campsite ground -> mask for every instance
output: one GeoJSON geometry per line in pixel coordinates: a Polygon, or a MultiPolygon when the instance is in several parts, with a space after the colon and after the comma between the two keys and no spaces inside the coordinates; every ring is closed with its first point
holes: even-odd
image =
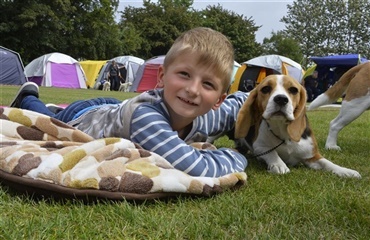
{"type": "MultiPolygon", "coordinates": [[[[211,239],[370,239],[370,199],[369,128],[370,111],[366,112],[347,127],[340,132],[338,141],[342,148],[342,152],[328,151],[323,148],[328,131],[329,123],[338,113],[339,108],[320,108],[307,114],[317,139],[322,154],[336,163],[359,171],[362,175],[362,179],[352,179],[340,178],[330,173],[308,169],[302,166],[291,169],[291,173],[284,175],[272,175],[267,173],[263,164],[249,158],[247,185],[235,191],[229,191],[210,198],[179,198],[138,203],[122,201],[118,202],[102,202],[87,204],[77,201],[58,202],[50,200],[37,200],[14,193],[12,189],[6,186],[0,186],[0,239],[211,239]]],[[[40,96],[45,102],[68,103],[78,99],[102,96],[110,96],[123,99],[136,95],[135,93],[105,92],[94,90],[86,90],[47,88],[40,88],[40,96]]],[[[19,86],[0,86],[1,106],[8,105],[19,86]]],[[[232,142],[223,137],[216,142],[217,146],[232,147],[232,142]]]]}

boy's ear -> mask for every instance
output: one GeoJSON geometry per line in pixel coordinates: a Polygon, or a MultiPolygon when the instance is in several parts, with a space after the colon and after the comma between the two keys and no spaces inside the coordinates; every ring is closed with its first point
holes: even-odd
{"type": "Polygon", "coordinates": [[[163,65],[160,65],[158,70],[157,77],[157,83],[155,88],[162,88],[164,87],[163,78],[164,74],[164,70],[163,65]]]}
{"type": "Polygon", "coordinates": [[[217,110],[221,105],[227,96],[227,94],[225,93],[223,93],[218,100],[214,105],[212,108],[213,110],[217,110]]]}

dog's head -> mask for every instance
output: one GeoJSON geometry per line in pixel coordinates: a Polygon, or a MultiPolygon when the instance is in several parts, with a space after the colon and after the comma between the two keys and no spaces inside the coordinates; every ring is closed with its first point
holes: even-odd
{"type": "Polygon", "coordinates": [[[260,123],[262,119],[270,120],[275,118],[284,119],[287,126],[287,131],[292,141],[299,141],[303,132],[306,127],[305,114],[305,106],[307,98],[305,89],[301,84],[291,77],[286,75],[269,75],[253,90],[250,93],[248,98],[238,113],[235,129],[235,139],[245,138],[247,135],[251,126],[255,126],[255,137],[257,136],[260,123]]]}

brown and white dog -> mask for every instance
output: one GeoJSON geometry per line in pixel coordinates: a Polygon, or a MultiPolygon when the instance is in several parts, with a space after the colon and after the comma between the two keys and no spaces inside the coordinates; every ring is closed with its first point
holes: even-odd
{"type": "Polygon", "coordinates": [[[302,163],[311,168],[330,171],[342,177],[351,177],[360,178],[361,176],[357,171],[342,167],[333,163],[320,155],[315,137],[309,125],[306,115],[306,102],[307,98],[305,89],[300,83],[289,76],[283,75],[269,75],[251,92],[238,114],[235,129],[235,137],[237,146],[250,146],[251,150],[256,157],[266,162],[268,171],[272,173],[283,174],[291,172],[287,165],[294,165],[302,163]]]}
{"type": "Polygon", "coordinates": [[[335,84],[324,93],[320,95],[309,105],[308,110],[314,109],[326,104],[330,104],[334,102],[345,94],[344,98],[341,105],[341,109],[339,114],[335,119],[331,121],[329,133],[326,141],[325,148],[330,149],[341,150],[337,143],[337,138],[338,134],[343,128],[361,115],[365,111],[370,109],[370,61],[356,66],[347,71],[335,84]]]}

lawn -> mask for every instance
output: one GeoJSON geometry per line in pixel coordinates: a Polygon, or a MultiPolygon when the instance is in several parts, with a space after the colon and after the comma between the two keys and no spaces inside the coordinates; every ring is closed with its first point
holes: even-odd
{"type": "MultiPolygon", "coordinates": [[[[178,198],[140,203],[123,201],[117,202],[99,202],[91,204],[85,204],[79,201],[58,202],[46,199],[38,200],[14,193],[8,186],[0,186],[0,239],[370,239],[370,141],[370,111],[368,111],[340,132],[338,142],[343,151],[327,151],[324,147],[330,121],[338,114],[339,110],[334,108],[322,108],[308,113],[308,118],[317,138],[320,150],[323,155],[337,164],[357,170],[362,175],[362,179],[352,179],[342,178],[327,172],[311,170],[301,166],[292,168],[290,173],[285,175],[273,175],[266,172],[265,165],[250,158],[247,170],[248,184],[236,191],[229,191],[210,198],[178,198]]],[[[94,90],[73,90],[41,87],[39,96],[44,102],[61,103],[69,103],[75,100],[101,96],[110,96],[123,99],[134,96],[134,93],[106,92],[94,90]]],[[[14,86],[0,86],[1,106],[8,105],[19,88],[14,86]]],[[[217,146],[233,147],[232,142],[225,138],[216,141],[217,146]]]]}

